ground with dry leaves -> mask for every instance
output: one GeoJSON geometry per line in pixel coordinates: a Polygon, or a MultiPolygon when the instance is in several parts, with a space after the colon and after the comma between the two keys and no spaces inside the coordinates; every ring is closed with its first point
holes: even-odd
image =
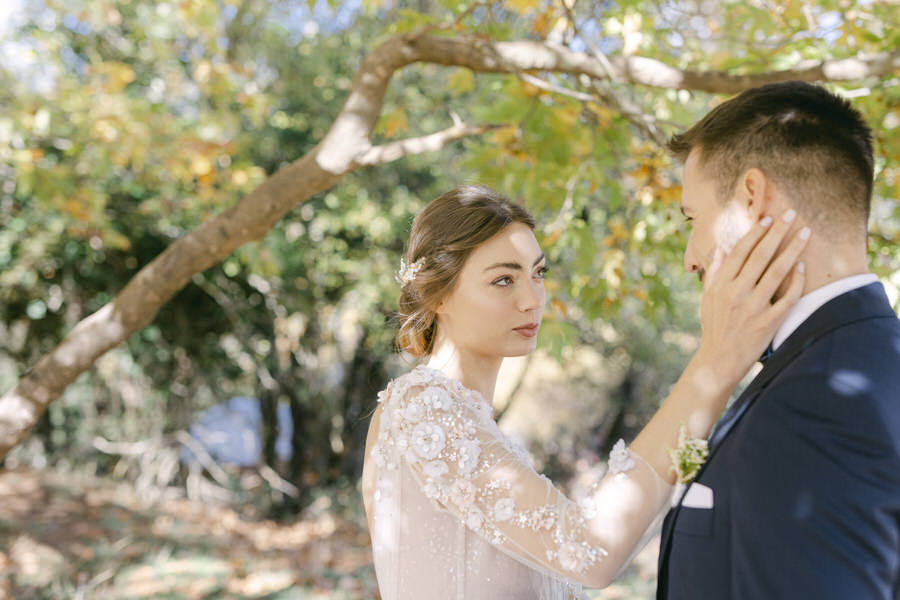
{"type": "Polygon", "coordinates": [[[145,598],[162,596],[180,598],[374,598],[377,594],[364,524],[339,517],[323,502],[316,503],[300,521],[289,524],[250,520],[231,509],[198,505],[182,499],[162,500],[148,506],[127,486],[97,479],[88,480],[48,470],[0,470],[0,597],[27,598],[145,598]]]}
{"type": "MultiPolygon", "coordinates": [[[[0,470],[0,598],[101,598],[105,599],[164,598],[374,599],[378,597],[364,517],[357,512],[335,509],[328,496],[322,496],[294,523],[280,523],[248,517],[228,508],[198,504],[182,499],[157,500],[151,504],[143,501],[129,485],[51,470],[0,470]]],[[[655,574],[655,542],[651,542],[635,561],[624,580],[600,592],[593,592],[593,598],[638,600],[652,597],[655,574]]]]}

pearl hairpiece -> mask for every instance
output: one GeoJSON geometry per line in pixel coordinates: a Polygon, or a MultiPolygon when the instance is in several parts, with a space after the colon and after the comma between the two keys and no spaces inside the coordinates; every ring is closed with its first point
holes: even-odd
{"type": "Polygon", "coordinates": [[[400,269],[396,278],[399,283],[403,285],[415,280],[418,273],[425,265],[425,257],[421,257],[413,263],[407,265],[404,259],[401,258],[400,269]]]}

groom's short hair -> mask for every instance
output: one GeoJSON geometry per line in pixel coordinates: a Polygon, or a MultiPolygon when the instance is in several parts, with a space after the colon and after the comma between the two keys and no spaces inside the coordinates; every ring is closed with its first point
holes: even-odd
{"type": "Polygon", "coordinates": [[[686,132],[673,136],[667,144],[668,152],[683,162],[693,149],[699,150],[700,163],[716,180],[718,197],[724,202],[732,197],[738,178],[749,168],[758,167],[783,190],[806,218],[831,231],[845,223],[856,227],[861,221],[864,232],[868,220],[874,175],[872,133],[861,114],[845,99],[819,86],[798,81],[788,81],[749,89],[717,106],[686,132]]]}

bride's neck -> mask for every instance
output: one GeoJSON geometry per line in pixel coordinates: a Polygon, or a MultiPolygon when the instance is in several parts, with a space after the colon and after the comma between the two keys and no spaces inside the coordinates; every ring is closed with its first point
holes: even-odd
{"type": "Polygon", "coordinates": [[[492,404],[495,386],[499,370],[502,363],[503,357],[474,353],[461,348],[449,340],[440,338],[435,341],[434,349],[427,362],[428,367],[440,370],[444,375],[459,380],[465,387],[479,392],[488,403],[492,404]]]}

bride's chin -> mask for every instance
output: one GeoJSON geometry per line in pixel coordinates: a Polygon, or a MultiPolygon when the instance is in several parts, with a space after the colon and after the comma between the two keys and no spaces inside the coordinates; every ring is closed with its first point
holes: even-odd
{"type": "Polygon", "coordinates": [[[511,349],[506,353],[504,353],[504,357],[509,358],[517,357],[526,356],[532,353],[536,348],[536,343],[532,342],[527,348],[517,349],[511,349]]]}

